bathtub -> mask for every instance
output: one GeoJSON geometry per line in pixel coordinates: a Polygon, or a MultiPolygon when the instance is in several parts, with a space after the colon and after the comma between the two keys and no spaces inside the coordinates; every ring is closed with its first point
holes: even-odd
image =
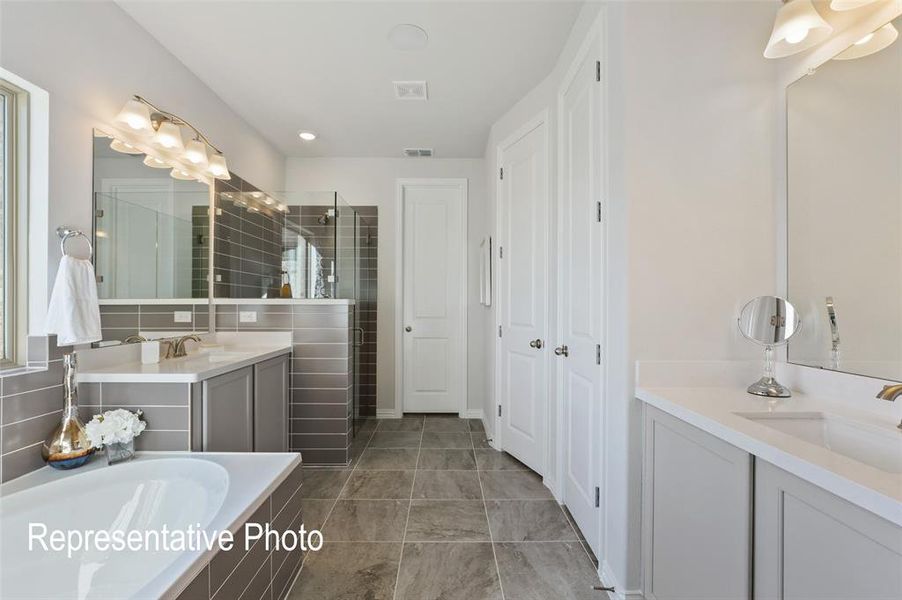
{"type": "Polygon", "coordinates": [[[198,530],[195,539],[216,539],[215,532],[235,531],[300,462],[298,454],[181,453],[145,452],[131,462],[109,467],[101,455],[84,468],[63,473],[46,467],[0,486],[0,598],[7,600],[32,599],[109,599],[174,597],[217,550],[205,542],[194,550],[182,550],[177,540],[165,549],[151,537],[121,551],[84,542],[85,531],[180,531],[198,530]],[[81,544],[52,544],[51,536],[54,531],[75,531],[82,536],[81,544]]]}

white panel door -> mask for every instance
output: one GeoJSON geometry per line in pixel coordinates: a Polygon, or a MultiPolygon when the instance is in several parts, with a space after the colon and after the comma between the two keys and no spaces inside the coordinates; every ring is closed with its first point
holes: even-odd
{"type": "Polygon", "coordinates": [[[547,357],[545,345],[547,322],[547,231],[548,227],[547,140],[545,122],[540,122],[509,145],[502,145],[500,154],[499,205],[500,212],[499,267],[500,318],[502,336],[500,340],[501,447],[540,474],[544,473],[544,467],[547,403],[547,357]]]}
{"type": "Polygon", "coordinates": [[[403,336],[402,380],[403,392],[402,407],[405,412],[459,412],[465,405],[466,386],[463,357],[464,305],[463,216],[466,203],[466,182],[459,180],[422,180],[415,182],[401,182],[399,189],[403,230],[402,260],[403,264],[402,320],[403,336]]]}
{"type": "Polygon", "coordinates": [[[592,549],[599,555],[598,541],[600,510],[596,507],[599,455],[603,446],[598,439],[601,391],[600,345],[602,341],[602,305],[601,224],[599,220],[601,148],[600,112],[600,86],[596,79],[596,59],[598,52],[597,41],[585,55],[571,81],[562,91],[560,99],[560,117],[559,292],[560,340],[555,352],[559,359],[560,390],[562,401],[563,491],[564,501],[592,549]]]}

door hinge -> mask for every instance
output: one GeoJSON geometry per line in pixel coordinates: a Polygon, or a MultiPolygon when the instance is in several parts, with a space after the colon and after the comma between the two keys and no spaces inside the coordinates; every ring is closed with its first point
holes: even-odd
{"type": "Polygon", "coordinates": [[[503,246],[499,246],[499,259],[503,259],[503,246]]]}
{"type": "Polygon", "coordinates": [[[500,180],[503,180],[503,167],[499,169],[499,176],[500,180]]]}
{"type": "Polygon", "coordinates": [[[598,508],[600,507],[600,488],[596,486],[595,489],[595,507],[598,508]]]}
{"type": "Polygon", "coordinates": [[[502,331],[502,327],[500,324],[498,327],[498,337],[501,338],[503,337],[502,331]]]}
{"type": "Polygon", "coordinates": [[[596,61],[595,70],[595,74],[596,80],[597,82],[601,82],[601,63],[600,61],[596,61]]]}
{"type": "Polygon", "coordinates": [[[596,363],[601,366],[601,348],[600,344],[596,344],[596,363]]]}
{"type": "Polygon", "coordinates": [[[598,223],[602,222],[602,204],[599,200],[596,204],[596,219],[598,223]]]}
{"type": "Polygon", "coordinates": [[[501,417],[502,415],[502,406],[500,405],[498,405],[498,417],[501,417]]]}

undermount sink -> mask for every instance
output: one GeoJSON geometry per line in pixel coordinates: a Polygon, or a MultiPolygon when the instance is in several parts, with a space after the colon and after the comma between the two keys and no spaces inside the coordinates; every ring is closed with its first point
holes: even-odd
{"type": "Polygon", "coordinates": [[[890,473],[902,473],[902,432],[869,425],[826,413],[814,412],[756,413],[734,413],[739,416],[807,442],[827,449],[852,459],[890,473]]]}

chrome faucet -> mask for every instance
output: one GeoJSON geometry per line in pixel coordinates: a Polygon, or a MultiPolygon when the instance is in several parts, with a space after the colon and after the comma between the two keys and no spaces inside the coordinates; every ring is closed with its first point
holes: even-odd
{"type": "Polygon", "coordinates": [[[200,337],[190,334],[174,340],[167,340],[167,350],[164,358],[178,358],[187,356],[187,352],[184,344],[188,341],[200,342],[200,337]]]}
{"type": "MultiPolygon", "coordinates": [[[[881,391],[877,394],[876,398],[889,401],[895,401],[898,397],[902,396],[902,384],[898,384],[894,385],[885,385],[881,391]]],[[[902,422],[897,427],[902,430],[902,422]]]]}

